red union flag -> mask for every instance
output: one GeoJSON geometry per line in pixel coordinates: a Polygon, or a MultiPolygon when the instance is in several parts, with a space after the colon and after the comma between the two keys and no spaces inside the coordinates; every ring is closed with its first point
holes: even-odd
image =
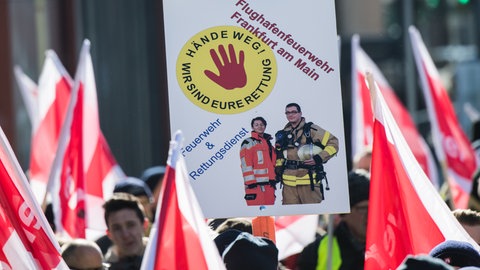
{"type": "Polygon", "coordinates": [[[47,51],[45,60],[39,80],[37,100],[38,107],[36,112],[37,118],[32,123],[32,136],[30,160],[30,183],[36,198],[39,203],[43,203],[45,197],[50,170],[57,150],[59,134],[64,121],[68,103],[70,99],[70,95],[72,84],[72,80],[59,60],[56,54],[52,51],[47,51]]]}
{"type": "Polygon", "coordinates": [[[175,140],[170,143],[169,155],[161,193],[157,209],[157,218],[152,227],[149,244],[146,249],[141,269],[160,269],[164,270],[187,269],[203,270],[214,269],[226,269],[207,227],[203,214],[188,179],[186,166],[180,151],[183,138],[181,132],[176,132],[175,140]]]}
{"type": "Polygon", "coordinates": [[[477,162],[475,153],[467,137],[461,128],[448,94],[442,84],[441,79],[417,29],[412,26],[409,29],[411,41],[419,75],[422,83],[422,87],[426,102],[431,124],[432,136],[437,156],[440,162],[446,171],[446,177],[450,184],[454,202],[456,208],[467,208],[468,200],[472,184],[472,177],[477,167],[477,162]]]}
{"type": "Polygon", "coordinates": [[[373,121],[373,115],[368,87],[366,83],[366,73],[369,72],[373,74],[384,97],[398,124],[401,128],[402,133],[411,149],[415,157],[430,180],[438,187],[438,177],[433,156],[427,144],[416,128],[415,124],[409,113],[397,97],[394,91],[380,70],[360,46],[359,35],[354,35],[352,39],[352,72],[353,76],[352,83],[353,116],[352,127],[353,138],[352,145],[352,153],[354,157],[361,152],[364,147],[372,145],[373,121]]]}
{"type": "Polygon", "coordinates": [[[93,239],[103,234],[106,228],[103,217],[103,200],[111,195],[115,182],[124,175],[112,155],[104,137],[101,132],[99,123],[96,90],[93,68],[90,52],[90,43],[86,39],[82,47],[74,85],[64,125],[59,141],[56,158],[52,169],[49,189],[53,193],[52,200],[58,233],[62,234],[68,237],[76,237],[93,239]]]}
{"type": "Polygon", "coordinates": [[[1,128],[0,129],[0,187],[0,229],[0,269],[69,269],[61,257],[59,251],[60,248],[47,221],[33,195],[26,179],[1,128]]]}
{"type": "Polygon", "coordinates": [[[396,269],[408,254],[425,254],[442,241],[449,239],[453,240],[468,241],[478,250],[480,248],[463,229],[440,196],[423,171],[413,155],[381,93],[369,74],[369,81],[374,109],[375,120],[374,121],[370,193],[366,247],[365,270],[388,269],[396,269]]]}

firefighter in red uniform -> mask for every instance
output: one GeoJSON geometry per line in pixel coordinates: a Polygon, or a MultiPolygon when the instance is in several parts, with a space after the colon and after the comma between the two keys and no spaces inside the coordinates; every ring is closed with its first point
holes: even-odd
{"type": "Polygon", "coordinates": [[[265,133],[267,123],[263,117],[257,117],[251,120],[252,133],[251,131],[251,137],[246,139],[242,143],[240,153],[242,174],[243,174],[245,189],[245,198],[247,205],[273,205],[275,201],[275,165],[276,155],[275,150],[270,141],[273,137],[269,134],[265,133]]]}

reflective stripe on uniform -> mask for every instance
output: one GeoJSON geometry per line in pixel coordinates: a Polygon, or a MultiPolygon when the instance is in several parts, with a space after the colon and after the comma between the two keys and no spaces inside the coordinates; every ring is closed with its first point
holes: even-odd
{"type": "Polygon", "coordinates": [[[257,151],[257,154],[258,164],[263,164],[264,162],[263,152],[261,151],[257,151]]]}
{"type": "MultiPolygon", "coordinates": [[[[316,270],[327,270],[328,254],[328,241],[329,237],[327,234],[320,242],[320,244],[318,250],[318,258],[316,270]]],[[[340,250],[337,239],[336,237],[333,237],[331,254],[329,255],[331,256],[332,270],[338,270],[340,267],[342,263],[341,255],[340,250]]]]}
{"type": "Polygon", "coordinates": [[[256,180],[256,182],[259,183],[265,183],[269,181],[269,178],[266,176],[262,177],[258,177],[257,175],[256,180]]]}
{"type": "Polygon", "coordinates": [[[324,147],[326,145],[330,137],[330,132],[326,131],[325,131],[324,135],[321,141],[321,143],[324,147]]]}
{"type": "Polygon", "coordinates": [[[266,175],[268,173],[268,169],[264,168],[260,169],[254,169],[254,174],[257,175],[266,175]]]}
{"type": "Polygon", "coordinates": [[[328,154],[329,152],[329,155],[333,155],[338,151],[334,148],[336,147],[331,146],[327,146],[324,148],[324,152],[325,150],[328,154]]]}
{"type": "MultiPolygon", "coordinates": [[[[284,173],[283,178],[283,184],[286,185],[290,186],[305,185],[309,185],[310,183],[310,178],[308,174],[302,177],[299,177],[291,175],[285,175],[284,173]]],[[[312,176],[315,177],[315,174],[312,176]]]]}
{"type": "Polygon", "coordinates": [[[251,172],[253,172],[253,167],[251,166],[247,166],[245,159],[246,158],[241,158],[241,165],[242,173],[251,172]]]}
{"type": "Polygon", "coordinates": [[[252,175],[245,175],[244,177],[244,181],[245,183],[251,181],[255,181],[255,175],[251,174],[252,175]]]}

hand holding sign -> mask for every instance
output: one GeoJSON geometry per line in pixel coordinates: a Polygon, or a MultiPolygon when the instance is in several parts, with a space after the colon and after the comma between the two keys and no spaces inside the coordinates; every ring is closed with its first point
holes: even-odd
{"type": "Polygon", "coordinates": [[[247,82],[246,72],[244,66],[244,51],[240,50],[238,62],[237,61],[235,50],[232,44],[229,44],[228,48],[229,50],[229,55],[228,57],[223,45],[219,45],[218,50],[221,56],[222,60],[221,62],[217,53],[214,49],[210,49],[210,54],[219,72],[218,75],[213,72],[209,70],[204,71],[205,75],[220,86],[228,90],[231,90],[235,88],[241,88],[245,86],[247,82]]]}

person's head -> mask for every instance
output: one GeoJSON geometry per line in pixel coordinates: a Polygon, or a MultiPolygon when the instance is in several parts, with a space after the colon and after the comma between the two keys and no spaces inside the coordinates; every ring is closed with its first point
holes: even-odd
{"type": "Polygon", "coordinates": [[[249,219],[245,218],[231,218],[227,219],[217,227],[215,231],[220,234],[229,229],[235,229],[244,232],[252,233],[253,232],[252,227],[252,223],[249,219]]]}
{"type": "Polygon", "coordinates": [[[104,265],[103,264],[103,256],[101,251],[97,244],[93,241],[84,239],[73,239],[66,242],[62,245],[61,251],[61,255],[67,265],[70,269],[83,270],[102,270],[104,265]]]}
{"type": "Polygon", "coordinates": [[[396,270],[452,270],[455,268],[445,263],[442,259],[434,258],[428,255],[421,254],[419,255],[407,255],[407,256],[402,263],[396,270]]]}
{"type": "Polygon", "coordinates": [[[215,231],[215,230],[227,220],[227,218],[217,218],[213,219],[209,219],[207,223],[208,223],[208,225],[211,229],[215,231]]]}
{"type": "Polygon", "coordinates": [[[478,251],[468,242],[464,241],[452,240],[445,240],[437,245],[430,251],[429,255],[435,258],[441,259],[448,264],[455,267],[462,267],[471,266],[480,267],[480,255],[478,251]]]}
{"type": "Polygon", "coordinates": [[[218,235],[214,240],[218,250],[225,264],[227,270],[242,270],[246,269],[253,270],[276,270],[278,266],[278,250],[275,244],[270,239],[266,238],[253,236],[252,234],[233,229],[229,229],[218,235]]]}
{"type": "Polygon", "coordinates": [[[266,120],[262,117],[256,117],[251,120],[251,124],[252,130],[261,135],[262,134],[264,133],[266,128],[267,124],[266,120]]]}
{"type": "Polygon", "coordinates": [[[162,183],[163,177],[166,171],[166,167],[162,165],[157,165],[159,166],[153,166],[148,168],[143,171],[141,176],[140,179],[146,183],[150,189],[152,191],[153,191],[158,188],[161,183],[162,183]]]}
{"type": "Polygon", "coordinates": [[[358,241],[362,242],[366,242],[366,235],[368,216],[370,177],[369,172],[360,169],[351,171],[348,175],[349,196],[350,202],[351,212],[348,214],[342,215],[342,221],[344,221],[352,234],[358,241]]]}
{"type": "Polygon", "coordinates": [[[114,193],[127,193],[133,195],[138,198],[142,205],[144,209],[145,214],[149,221],[153,221],[153,203],[154,201],[151,189],[149,187],[145,182],[140,179],[133,177],[127,177],[118,181],[114,188],[114,193]]]}
{"type": "Polygon", "coordinates": [[[354,171],[356,169],[363,169],[370,172],[372,153],[372,147],[370,146],[365,148],[364,148],[362,152],[358,153],[354,158],[353,167],[354,171]]]}
{"type": "Polygon", "coordinates": [[[465,230],[472,238],[475,242],[480,244],[480,212],[474,210],[468,209],[457,209],[453,211],[453,214],[465,230]]]}
{"type": "Polygon", "coordinates": [[[301,107],[296,103],[290,103],[286,105],[285,112],[288,122],[294,125],[299,124],[302,118],[302,114],[301,107]]]}
{"type": "Polygon", "coordinates": [[[107,227],[107,235],[112,241],[117,253],[120,258],[128,256],[138,256],[142,255],[144,250],[143,239],[148,223],[148,222],[144,214],[142,205],[136,197],[127,193],[114,193],[112,197],[104,204],[105,213],[104,216],[107,227]]]}

